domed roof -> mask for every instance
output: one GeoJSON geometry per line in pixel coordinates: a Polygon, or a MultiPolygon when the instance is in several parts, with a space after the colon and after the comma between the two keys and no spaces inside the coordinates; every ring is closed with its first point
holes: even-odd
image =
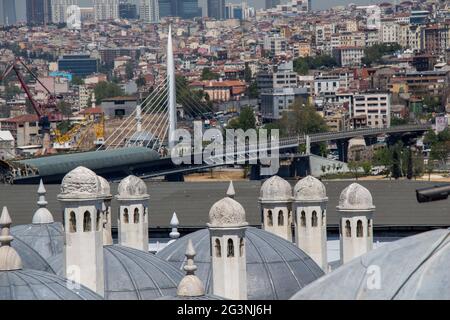
{"type": "Polygon", "coordinates": [[[118,187],[118,194],[117,199],[131,199],[138,198],[136,199],[148,198],[149,196],[147,193],[147,187],[144,181],[136,176],[130,175],[121,181],[118,187]]]}
{"type": "MultiPolygon", "coordinates": [[[[279,300],[287,299],[299,290],[324,274],[320,267],[305,253],[293,244],[271,233],[255,228],[247,228],[246,233],[247,286],[249,300],[279,300]]],[[[198,269],[196,274],[202,281],[208,293],[212,293],[212,283],[210,245],[210,235],[208,229],[202,229],[179,239],[158,252],[157,256],[169,262],[181,271],[186,261],[185,254],[187,243],[191,239],[197,253],[195,260],[198,269]]]]}
{"type": "Polygon", "coordinates": [[[339,204],[337,207],[338,210],[371,210],[375,209],[373,202],[372,196],[369,190],[357,183],[353,183],[342,191],[339,200],[339,204]]]}
{"type": "Polygon", "coordinates": [[[96,174],[91,170],[87,168],[83,167],[77,167],[64,176],[61,185],[61,192],[58,196],[59,199],[87,199],[98,198],[100,190],[100,182],[96,174]]]}
{"type": "Polygon", "coordinates": [[[292,200],[292,188],[290,184],[284,179],[276,175],[275,175],[265,181],[262,185],[260,192],[260,200],[264,202],[265,201],[288,201],[292,200]]]}
{"type": "Polygon", "coordinates": [[[214,204],[211,208],[209,214],[209,227],[215,227],[238,226],[247,225],[245,211],[241,204],[235,200],[229,197],[225,197],[214,204]]]}
{"type": "MultiPolygon", "coordinates": [[[[183,277],[183,273],[172,265],[153,254],[139,250],[122,246],[114,245],[104,246],[104,268],[105,294],[104,298],[107,300],[150,300],[159,298],[165,296],[171,296],[176,295],[178,285],[183,277]]],[[[58,275],[64,276],[63,261],[64,257],[62,253],[52,258],[51,265],[56,270],[58,275]]]]}
{"type": "Polygon", "coordinates": [[[109,182],[107,180],[100,176],[97,176],[99,180],[100,184],[100,193],[103,197],[107,198],[111,198],[112,197],[111,193],[110,186],[109,182]]]}
{"type": "Polygon", "coordinates": [[[15,270],[13,271],[0,271],[0,300],[86,300],[100,300],[102,298],[94,292],[83,286],[77,289],[70,290],[67,285],[67,279],[51,274],[45,272],[34,270],[15,270]]]}
{"type": "Polygon", "coordinates": [[[314,177],[309,175],[297,182],[294,188],[294,199],[297,201],[323,201],[328,199],[326,195],[326,189],[324,185],[321,181],[314,177]]]}
{"type": "MultiPolygon", "coordinates": [[[[26,261],[29,254],[25,254],[25,251],[29,252],[34,251],[33,256],[39,255],[46,261],[53,256],[63,252],[64,240],[64,234],[63,225],[58,222],[47,224],[32,224],[15,226],[11,228],[11,233],[15,238],[12,244],[22,257],[22,259],[26,261]]],[[[32,269],[50,272],[46,266],[43,270],[41,267],[42,265],[37,259],[35,263],[30,258],[31,265],[27,264],[23,267],[32,269]],[[32,266],[36,264],[35,268],[32,266]]]]}
{"type": "Polygon", "coordinates": [[[416,300],[429,299],[450,300],[450,275],[449,271],[450,259],[450,232],[447,228],[423,233],[386,244],[359,257],[345,264],[324,277],[306,287],[291,298],[300,300],[309,299],[331,299],[348,300],[352,299],[371,300],[383,299],[416,300]]]}

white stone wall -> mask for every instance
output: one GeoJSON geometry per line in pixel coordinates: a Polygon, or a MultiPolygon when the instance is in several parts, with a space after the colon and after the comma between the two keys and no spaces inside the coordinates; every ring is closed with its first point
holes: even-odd
{"type": "Polygon", "coordinates": [[[103,253],[103,231],[101,207],[101,201],[98,200],[82,201],[64,202],[64,212],[65,244],[64,249],[66,277],[87,287],[103,296],[104,294],[104,276],[103,253]],[[85,220],[85,215],[89,218],[85,220]],[[90,219],[90,224],[86,221],[90,219]]]}
{"type": "Polygon", "coordinates": [[[297,246],[309,255],[324,271],[328,271],[327,252],[327,226],[327,220],[326,215],[327,213],[326,202],[304,203],[298,202],[294,202],[294,206],[293,210],[295,213],[295,237],[297,246]],[[312,219],[314,215],[316,218],[312,219]]]}
{"type": "Polygon", "coordinates": [[[247,300],[246,260],[245,241],[245,228],[218,228],[216,229],[210,228],[211,242],[212,267],[213,287],[213,294],[230,299],[237,300],[247,300]],[[228,256],[228,243],[231,239],[233,243],[233,256],[228,256]],[[220,244],[220,250],[216,243],[217,240],[220,244]]]}
{"type": "Polygon", "coordinates": [[[125,246],[148,252],[149,249],[148,224],[148,205],[145,200],[131,200],[127,201],[121,200],[119,206],[119,213],[118,230],[119,244],[125,246]],[[126,212],[128,215],[128,220],[126,217],[126,212]]]}
{"type": "Polygon", "coordinates": [[[340,255],[342,264],[346,263],[357,257],[362,255],[373,249],[373,222],[372,213],[361,213],[349,214],[341,213],[340,226],[340,255]],[[358,221],[362,227],[358,229],[358,221]],[[349,222],[350,229],[348,226],[347,226],[349,222]]]}
{"type": "Polygon", "coordinates": [[[262,217],[263,217],[262,222],[263,229],[291,242],[292,240],[292,229],[291,227],[292,223],[290,203],[289,202],[281,203],[261,203],[262,217]]]}

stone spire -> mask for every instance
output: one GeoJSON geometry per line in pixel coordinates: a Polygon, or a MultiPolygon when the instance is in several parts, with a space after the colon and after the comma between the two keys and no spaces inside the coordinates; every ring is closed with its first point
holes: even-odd
{"type": "Polygon", "coordinates": [[[13,238],[10,234],[10,227],[12,223],[9,213],[6,207],[4,207],[1,214],[0,219],[0,226],[1,230],[0,235],[0,271],[9,271],[18,270],[22,269],[22,262],[20,257],[14,248],[11,247],[10,244],[13,240],[13,238]]]}
{"type": "Polygon", "coordinates": [[[46,192],[42,179],[41,178],[39,187],[37,192],[38,194],[38,201],[37,203],[39,208],[38,209],[33,216],[32,223],[35,224],[49,224],[54,222],[54,219],[51,213],[47,208],[48,203],[45,198],[46,192]]]}
{"type": "Polygon", "coordinates": [[[235,191],[234,186],[232,181],[231,180],[226,194],[229,198],[234,198],[235,196],[235,191]]]}
{"type": "Polygon", "coordinates": [[[180,234],[177,229],[179,225],[179,221],[177,217],[177,215],[174,211],[172,218],[170,222],[170,226],[172,227],[172,230],[170,234],[169,235],[171,239],[175,240],[179,238],[180,236],[180,234]]]}
{"type": "Polygon", "coordinates": [[[183,297],[196,297],[205,295],[205,290],[204,286],[202,282],[195,274],[197,267],[194,263],[194,258],[196,254],[193,244],[191,239],[189,239],[185,255],[187,260],[184,269],[186,271],[186,275],[181,281],[178,287],[177,291],[177,295],[183,297]]]}

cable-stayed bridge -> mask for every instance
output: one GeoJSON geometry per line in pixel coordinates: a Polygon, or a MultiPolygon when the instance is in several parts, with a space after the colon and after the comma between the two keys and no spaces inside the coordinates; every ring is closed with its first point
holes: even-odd
{"type": "MultiPolygon", "coordinates": [[[[35,183],[42,177],[46,183],[59,183],[65,173],[80,165],[87,167],[111,180],[117,180],[132,173],[147,179],[160,176],[180,178],[183,174],[221,166],[246,164],[263,165],[261,155],[276,154],[282,159],[289,155],[298,155],[300,145],[305,145],[308,156],[311,143],[336,141],[344,146],[348,139],[359,136],[372,137],[381,134],[390,134],[423,133],[429,129],[431,125],[413,125],[374,129],[361,129],[349,131],[324,133],[280,138],[265,145],[255,142],[245,143],[228,150],[225,146],[205,155],[202,149],[196,149],[194,145],[185,146],[184,152],[189,155],[184,157],[191,160],[179,165],[175,164],[171,156],[173,150],[178,150],[177,129],[191,129],[188,121],[183,121],[183,114],[177,114],[177,104],[181,104],[183,112],[193,118],[204,119],[206,114],[214,114],[215,110],[203,99],[192,93],[182,79],[176,77],[171,32],[169,28],[167,52],[167,72],[143,101],[116,128],[105,140],[104,144],[97,151],[54,156],[9,162],[0,160],[0,182],[11,183],[35,183]],[[196,159],[202,159],[199,163],[196,159]]],[[[345,146],[343,149],[341,161],[345,161],[345,146]]]]}

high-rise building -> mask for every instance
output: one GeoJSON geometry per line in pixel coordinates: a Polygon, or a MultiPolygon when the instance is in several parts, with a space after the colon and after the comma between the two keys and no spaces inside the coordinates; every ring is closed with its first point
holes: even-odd
{"type": "Polygon", "coordinates": [[[176,7],[176,1],[172,0],[159,0],[159,13],[160,17],[163,17],[172,16],[175,14],[171,13],[175,11],[172,9],[176,7]]]}
{"type": "Polygon", "coordinates": [[[198,0],[159,0],[159,11],[160,17],[177,16],[186,19],[191,19],[195,17],[202,17],[202,10],[199,6],[198,0]]]}
{"type": "Polygon", "coordinates": [[[159,4],[158,0],[141,0],[139,13],[140,11],[140,19],[146,22],[151,23],[155,23],[159,22],[159,4]]]}
{"type": "Polygon", "coordinates": [[[273,8],[280,4],[280,0],[265,0],[265,9],[268,9],[273,8]]]}
{"type": "Polygon", "coordinates": [[[27,0],[26,4],[27,22],[29,24],[35,24],[40,25],[49,23],[51,20],[51,0],[27,0]]]}
{"type": "Polygon", "coordinates": [[[17,20],[16,17],[16,13],[15,0],[0,0],[0,24],[7,25],[11,25],[15,24],[17,20]]]}
{"type": "Polygon", "coordinates": [[[221,20],[225,19],[225,0],[208,0],[208,17],[218,19],[216,20],[221,20]]]}
{"type": "Polygon", "coordinates": [[[185,19],[191,19],[195,17],[201,17],[202,15],[202,11],[198,4],[198,0],[178,0],[177,9],[178,9],[178,13],[177,15],[185,19]]]}
{"type": "Polygon", "coordinates": [[[119,17],[122,19],[137,19],[137,7],[135,4],[127,3],[120,3],[119,6],[119,17]]]}
{"type": "Polygon", "coordinates": [[[51,3],[52,22],[55,23],[63,23],[67,21],[67,8],[72,5],[79,5],[79,0],[52,0],[51,3]]]}
{"type": "Polygon", "coordinates": [[[94,0],[94,5],[95,19],[96,21],[103,20],[109,20],[118,19],[119,17],[119,0],[94,0]]]}

